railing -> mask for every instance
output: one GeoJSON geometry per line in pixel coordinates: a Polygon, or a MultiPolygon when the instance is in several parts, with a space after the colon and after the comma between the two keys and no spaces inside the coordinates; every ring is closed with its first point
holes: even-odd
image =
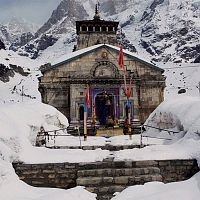
{"type": "Polygon", "coordinates": [[[81,150],[82,148],[82,146],[80,134],[80,129],[78,126],[73,129],[75,130],[68,131],[67,130],[67,128],[60,129],[49,131],[44,131],[46,130],[42,127],[41,126],[40,130],[37,135],[36,140],[36,146],[40,146],[45,145],[45,147],[47,147],[47,143],[49,143],[50,139],[54,141],[54,148],[56,145],[56,137],[70,137],[73,135],[69,134],[75,131],[77,131],[79,136],[80,148],[81,150]],[[66,131],[68,132],[66,133],[68,134],[57,134],[61,131],[66,131]]]}
{"type": "Polygon", "coordinates": [[[165,138],[157,137],[149,136],[145,136],[144,137],[143,132],[146,131],[145,127],[151,128],[162,131],[165,131],[169,133],[170,136],[171,134],[170,133],[174,134],[173,135],[178,133],[180,132],[170,130],[168,129],[163,129],[159,127],[157,127],[146,125],[141,125],[141,144],[140,145],[142,148],[143,144],[143,137],[150,138],[152,138],[164,140],[174,140],[171,138],[165,138]]]}

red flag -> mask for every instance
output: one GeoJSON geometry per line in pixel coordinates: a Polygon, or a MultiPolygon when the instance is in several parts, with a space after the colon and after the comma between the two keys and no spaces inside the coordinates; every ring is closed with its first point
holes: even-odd
{"type": "Polygon", "coordinates": [[[132,79],[130,79],[130,83],[128,88],[127,89],[127,94],[126,94],[129,99],[131,95],[132,81],[132,79]]]}
{"type": "Polygon", "coordinates": [[[118,63],[122,70],[123,69],[124,70],[125,69],[124,66],[124,61],[123,50],[122,45],[120,48],[119,59],[118,63]]]}
{"type": "Polygon", "coordinates": [[[89,89],[89,88],[87,84],[86,95],[86,106],[89,107],[90,102],[89,89]]]}

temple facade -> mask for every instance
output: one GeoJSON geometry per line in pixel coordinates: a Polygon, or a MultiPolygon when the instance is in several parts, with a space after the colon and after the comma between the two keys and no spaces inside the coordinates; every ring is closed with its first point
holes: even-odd
{"type": "MultiPolygon", "coordinates": [[[[120,48],[117,41],[116,34],[118,26],[118,22],[107,21],[101,20],[96,9],[94,20],[77,21],[76,24],[78,39],[76,51],[62,57],[53,63],[46,66],[41,69],[43,75],[40,79],[39,89],[42,96],[42,101],[55,107],[65,115],[69,120],[71,126],[82,125],[84,116],[84,101],[87,88],[89,89],[88,126],[101,127],[111,124],[123,127],[128,116],[128,110],[126,93],[124,87],[124,71],[118,65],[118,61],[120,48]]],[[[129,100],[132,127],[137,122],[144,123],[152,111],[163,101],[163,97],[165,85],[165,80],[162,69],[140,58],[140,56],[125,50],[124,51],[124,64],[126,68],[126,82],[132,91],[129,100]],[[129,86],[130,80],[133,82],[129,86]]]]}

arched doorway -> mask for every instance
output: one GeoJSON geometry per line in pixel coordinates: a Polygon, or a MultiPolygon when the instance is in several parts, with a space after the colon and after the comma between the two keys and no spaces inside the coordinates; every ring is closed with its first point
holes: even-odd
{"type": "Polygon", "coordinates": [[[115,116],[114,109],[114,97],[113,95],[106,92],[103,92],[98,94],[95,99],[95,108],[97,120],[99,121],[100,125],[107,125],[108,119],[108,118],[114,120],[115,116]]]}

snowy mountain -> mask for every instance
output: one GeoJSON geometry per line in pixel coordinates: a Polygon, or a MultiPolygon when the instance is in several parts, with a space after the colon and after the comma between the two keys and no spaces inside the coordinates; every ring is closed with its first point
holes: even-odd
{"type": "MultiPolygon", "coordinates": [[[[200,41],[199,37],[200,31],[200,14],[199,10],[200,6],[200,1],[196,0],[174,0],[147,0],[143,1],[137,0],[123,0],[118,1],[110,0],[102,0],[100,8],[101,16],[104,19],[116,20],[120,22],[123,34],[125,48],[126,48],[132,51],[136,51],[141,55],[149,58],[155,62],[163,61],[164,62],[199,62],[200,58],[200,41]]],[[[31,35],[25,37],[24,42],[20,43],[20,42],[12,44],[10,48],[21,53],[19,54],[36,58],[44,53],[45,55],[44,60],[48,53],[45,52],[51,45],[55,51],[61,51],[60,55],[56,53],[56,55],[52,52],[53,58],[61,56],[67,48],[71,52],[76,41],[75,26],[75,20],[88,19],[92,19],[94,14],[95,0],[85,0],[84,2],[79,0],[63,0],[53,12],[49,19],[37,32],[34,37],[31,35]],[[61,45],[56,44],[57,42],[61,45]],[[65,50],[60,50],[64,48],[65,50]]]]}
{"type": "Polygon", "coordinates": [[[34,34],[37,31],[38,27],[37,25],[33,24],[30,23],[23,19],[15,17],[12,17],[6,24],[0,25],[0,39],[1,39],[7,44],[13,43],[16,40],[21,37],[21,35],[26,33],[30,33],[34,34]]]}
{"type": "Polygon", "coordinates": [[[41,75],[39,70],[38,69],[41,64],[43,64],[35,60],[31,60],[30,58],[21,56],[14,52],[10,50],[7,50],[1,49],[0,52],[0,104],[15,102],[19,102],[34,101],[40,101],[40,94],[38,90],[38,77],[41,75]]]}

